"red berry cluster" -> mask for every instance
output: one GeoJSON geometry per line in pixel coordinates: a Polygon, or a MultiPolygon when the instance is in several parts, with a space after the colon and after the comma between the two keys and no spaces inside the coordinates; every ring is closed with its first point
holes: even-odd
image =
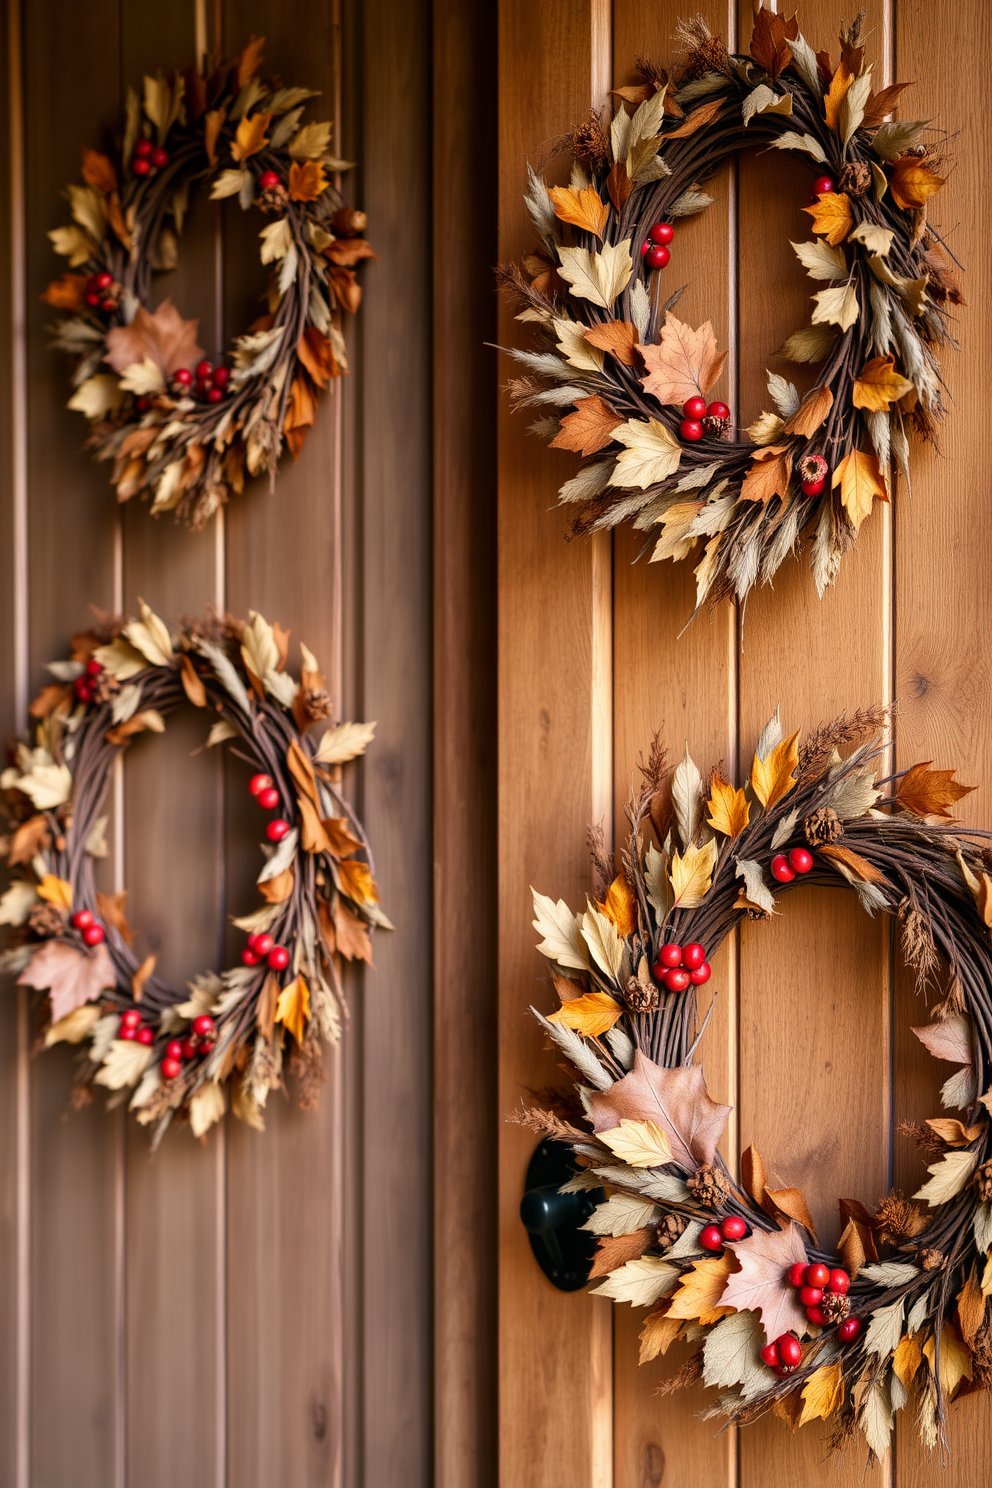
{"type": "Polygon", "coordinates": [[[168,152],[160,146],[156,147],[147,138],[141,138],[135,143],[131,165],[133,175],[147,177],[168,164],[169,158],[168,152]]]}
{"type": "Polygon", "coordinates": [[[118,1039],[126,1041],[135,1041],[146,1046],[153,1044],[155,1037],[154,1030],[149,1026],[144,1024],[140,1013],[136,1010],[132,1009],[127,1011],[122,1015],[117,1034],[118,1039]]]}
{"type": "Polygon", "coordinates": [[[102,665],[92,657],[86,664],[84,671],[73,683],[73,692],[77,701],[85,706],[89,705],[93,699],[93,686],[96,680],[104,670],[102,665]]]}
{"type": "Polygon", "coordinates": [[[247,946],[242,953],[242,961],[245,966],[253,967],[265,960],[270,969],[281,972],[289,965],[290,955],[287,948],[276,943],[273,936],[265,931],[249,935],[247,946]]]}
{"type": "Polygon", "coordinates": [[[95,947],[105,940],[105,932],[103,928],[97,921],[92,911],[83,909],[73,914],[71,921],[73,927],[79,931],[85,944],[90,947],[95,947]]]}
{"type": "Polygon", "coordinates": [[[701,395],[688,399],[683,406],[684,418],[680,426],[681,438],[689,443],[701,440],[705,432],[718,433],[725,429],[730,417],[729,407],[721,401],[714,401],[707,405],[701,395]],[[704,424],[704,419],[709,425],[708,429],[704,424]]]}
{"type": "Polygon", "coordinates": [[[682,947],[672,943],[667,943],[661,947],[653,969],[654,977],[670,992],[684,992],[692,985],[698,986],[704,984],[711,976],[711,968],[707,962],[705,948],[696,942],[682,947]]]}
{"type": "Polygon", "coordinates": [[[745,1220],[738,1216],[728,1216],[718,1225],[714,1223],[704,1227],[699,1236],[699,1243],[702,1248],[711,1251],[721,1251],[726,1241],[735,1241],[745,1238],[750,1232],[745,1220]]]}
{"type": "MultiPolygon", "coordinates": [[[[193,1020],[191,1035],[182,1040],[172,1039],[168,1043],[160,1066],[162,1077],[167,1080],[173,1080],[180,1074],[183,1062],[208,1055],[214,1048],[216,1031],[214,1019],[208,1015],[200,1015],[193,1020]]],[[[123,1014],[122,1028],[125,1020],[137,1016],[132,1012],[123,1014]]],[[[124,1037],[123,1031],[119,1036],[124,1037]]]]}
{"type": "Polygon", "coordinates": [[[814,863],[812,854],[806,848],[794,848],[787,854],[778,854],[771,859],[771,873],[776,880],[782,883],[787,883],[793,881],[797,874],[803,875],[810,872],[814,863]]]}
{"type": "MultiPolygon", "coordinates": [[[[814,1324],[823,1326],[827,1319],[820,1305],[825,1295],[846,1295],[851,1287],[848,1273],[841,1269],[831,1269],[821,1262],[809,1263],[795,1262],[788,1272],[790,1284],[798,1290],[809,1321],[814,1324]]],[[[848,1316],[838,1325],[838,1337],[844,1342],[853,1341],[860,1333],[863,1327],[860,1319],[848,1316]]]]}
{"type": "Polygon", "coordinates": [[[670,260],[670,251],[668,245],[673,241],[674,229],[669,223],[660,222],[653,225],[649,230],[646,238],[641,247],[641,256],[648,268],[658,270],[666,267],[670,260]]]}
{"type": "Polygon", "coordinates": [[[107,271],[92,274],[87,278],[84,294],[85,304],[92,309],[99,309],[106,313],[112,313],[118,309],[118,287],[111,273],[107,271]]]}
{"type": "MultiPolygon", "coordinates": [[[[271,775],[259,773],[252,777],[249,783],[249,790],[264,810],[272,810],[280,805],[280,794],[274,786],[271,775]]],[[[266,825],[266,836],[271,842],[277,843],[283,840],[291,830],[290,824],[285,819],[275,818],[266,825]]]]}
{"type": "Polygon", "coordinates": [[[785,1333],[772,1342],[765,1345],[760,1352],[760,1357],[778,1376],[783,1377],[795,1371],[802,1359],[802,1348],[796,1335],[792,1333],[785,1333]]]}

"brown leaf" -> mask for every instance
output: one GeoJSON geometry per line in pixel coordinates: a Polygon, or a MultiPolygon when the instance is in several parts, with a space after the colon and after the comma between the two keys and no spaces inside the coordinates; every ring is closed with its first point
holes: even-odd
{"type": "Polygon", "coordinates": [[[609,211],[594,188],[586,187],[577,192],[568,188],[556,187],[550,189],[549,194],[553,203],[556,217],[602,239],[604,230],[609,217],[609,211]]]}
{"type": "Polygon", "coordinates": [[[314,327],[307,327],[296,348],[296,354],[317,387],[322,390],[326,387],[331,378],[340,375],[341,369],[334,356],[331,341],[314,327]]]}
{"type": "Polygon", "coordinates": [[[147,709],[137,713],[105,732],[104,737],[107,742],[116,746],[125,745],[135,735],[145,731],[163,732],[164,724],[161,716],[155,709],[147,709]]]}
{"type": "Polygon", "coordinates": [[[616,415],[599,395],[593,395],[581,400],[576,406],[575,411],[562,419],[559,432],[550,443],[551,448],[570,450],[586,456],[601,450],[611,442],[613,431],[625,421],[616,415]]]}
{"type": "Polygon", "coordinates": [[[816,235],[823,236],[831,246],[837,246],[844,241],[854,224],[850,200],[846,193],[826,192],[821,194],[813,204],[801,209],[812,217],[813,231],[816,235]]]}
{"type": "Polygon", "coordinates": [[[819,855],[846,867],[854,878],[862,882],[878,883],[884,881],[884,874],[869,861],[856,852],[843,846],[828,844],[817,849],[819,855]]]}
{"type": "Polygon", "coordinates": [[[291,200],[302,202],[316,201],[327,188],[328,182],[321,162],[317,160],[308,160],[300,162],[294,162],[290,165],[288,177],[288,193],[291,200]]]}
{"type": "Polygon", "coordinates": [[[168,381],[179,368],[192,369],[205,353],[197,343],[198,321],[185,321],[170,301],[166,298],[153,314],[140,305],[130,325],[112,327],[106,337],[107,352],[105,359],[116,372],[121,373],[134,363],[150,359],[159,367],[168,381]]]}
{"type": "Polygon", "coordinates": [[[295,458],[298,454],[305,437],[306,430],[314,424],[316,418],[317,400],[306,379],[302,376],[298,376],[293,381],[283,426],[291,452],[295,458]]]}
{"type": "Polygon", "coordinates": [[[273,1036],[276,1010],[280,988],[278,977],[270,971],[265,979],[257,1002],[256,1015],[259,1030],[266,1039],[271,1042],[273,1036]]]}
{"type": "Polygon", "coordinates": [[[893,111],[900,94],[911,84],[897,83],[881,89],[879,93],[870,95],[861,126],[868,129],[878,127],[893,111]]]}
{"type": "Polygon", "coordinates": [[[188,653],[181,653],[179,659],[182,685],[187,698],[195,706],[204,708],[207,704],[206,691],[202,680],[196,670],[188,653]]]}
{"type": "Polygon", "coordinates": [[[983,1129],[982,1125],[973,1125],[966,1128],[961,1121],[955,1118],[931,1118],[925,1122],[947,1146],[956,1148],[971,1145],[981,1134],[983,1129]]]}
{"type": "Polygon", "coordinates": [[[717,98],[699,106],[687,114],[683,123],[673,131],[665,132],[664,141],[689,137],[708,125],[717,118],[723,106],[723,99],[717,98]]]}
{"type": "Polygon", "coordinates": [[[983,1325],[986,1305],[986,1298],[977,1284],[973,1275],[969,1275],[957,1299],[957,1313],[962,1336],[969,1349],[974,1349],[976,1336],[983,1325]]]}
{"type": "Polygon", "coordinates": [[[349,270],[330,263],[328,270],[328,282],[339,305],[349,313],[356,313],[361,303],[362,293],[354,274],[349,270]]]}
{"type": "Polygon", "coordinates": [[[350,268],[359,262],[377,257],[367,241],[359,237],[343,238],[338,238],[324,250],[324,256],[331,262],[337,265],[350,268]]]}
{"type": "Polygon", "coordinates": [[[300,789],[309,799],[316,808],[319,803],[319,793],[312,762],[296,740],[292,740],[287,751],[286,758],[287,767],[300,789]]]}
{"type": "Polygon", "coordinates": [[[107,202],[107,216],[110,226],[121,244],[130,252],[133,245],[133,235],[128,227],[120,206],[119,199],[115,193],[107,202]]]}
{"type": "Polygon", "coordinates": [[[788,449],[781,446],[767,446],[752,456],[752,461],[742,485],[739,500],[756,502],[764,505],[776,497],[787,502],[792,469],[792,456],[788,449]]]}
{"type": "Polygon", "coordinates": [[[806,394],[798,410],[783,424],[782,433],[809,438],[820,428],[826,419],[833,405],[833,394],[830,388],[820,385],[806,394]]]}
{"type": "Polygon", "coordinates": [[[298,796],[297,801],[300,819],[300,844],[304,851],[312,854],[330,852],[330,843],[317,810],[312,801],[307,796],[298,796]]]}
{"type": "Polygon", "coordinates": [[[265,38],[252,36],[242,51],[237,61],[237,85],[240,92],[256,75],[261,63],[265,38]]]}
{"type": "Polygon", "coordinates": [[[39,850],[47,846],[50,840],[50,834],[46,815],[37,813],[19,826],[13,834],[8,859],[8,863],[10,867],[29,862],[39,850]]]}
{"type": "Polygon", "coordinates": [[[271,113],[257,113],[243,116],[239,122],[231,149],[233,159],[238,162],[242,162],[265,147],[269,143],[266,131],[271,121],[271,113]]]}
{"type": "Polygon", "coordinates": [[[157,958],[153,953],[143,960],[141,964],[133,974],[131,979],[132,993],[135,1002],[140,1002],[146,984],[153,972],[156,964],[157,958]]]}
{"type": "Polygon", "coordinates": [[[342,899],[337,898],[332,911],[337,949],[345,960],[360,959],[373,966],[372,948],[368,928],[365,922],[358,917],[342,899]]]}
{"type": "Polygon", "coordinates": [[[587,328],[583,338],[592,345],[611,354],[625,366],[632,367],[636,364],[635,350],[639,341],[639,335],[636,327],[629,322],[617,320],[587,328]]]}
{"type": "Polygon", "coordinates": [[[625,1265],[629,1260],[639,1259],[653,1239],[653,1231],[647,1227],[619,1237],[606,1236],[598,1239],[595,1255],[589,1275],[590,1280],[607,1275],[611,1271],[625,1265]]]}
{"type": "Polygon", "coordinates": [[[814,1244],[818,1243],[814,1226],[805,1198],[800,1190],[793,1188],[775,1190],[766,1189],[766,1197],[770,1202],[777,1218],[781,1216],[793,1220],[805,1228],[813,1239],[814,1244]]]}
{"type": "Polygon", "coordinates": [[[680,1318],[670,1318],[665,1310],[659,1309],[649,1314],[641,1329],[640,1338],[639,1364],[644,1364],[665,1353],[670,1346],[681,1334],[685,1320],[680,1318]]]}
{"type": "Polygon", "coordinates": [[[347,819],[331,817],[322,819],[322,824],[329,842],[329,851],[337,858],[345,858],[362,849],[364,844],[352,833],[347,819]]]}
{"type": "Polygon", "coordinates": [[[294,867],[290,866],[274,877],[264,881],[258,885],[262,897],[269,903],[281,903],[288,899],[293,890],[295,872],[294,867]]]}
{"type": "Polygon", "coordinates": [[[115,928],[127,944],[131,944],[132,934],[126,917],[125,908],[128,895],[126,890],[113,894],[105,894],[98,891],[96,895],[97,911],[104,921],[115,928]]]}
{"type": "Polygon", "coordinates": [[[589,1112],[597,1132],[617,1128],[623,1119],[655,1121],[669,1137],[675,1162],[688,1171],[694,1171],[699,1165],[712,1163],[732,1107],[714,1102],[707,1091],[701,1067],[694,1065],[665,1068],[656,1064],[637,1049],[632,1070],[604,1092],[594,1092],[589,1098],[589,1112]]]}
{"type": "Polygon", "coordinates": [[[43,686],[29,706],[29,713],[32,717],[41,719],[47,717],[57,709],[71,700],[72,690],[67,684],[56,684],[43,686]]]}
{"type": "Polygon", "coordinates": [[[763,1161],[752,1143],[741,1156],[740,1163],[741,1182],[759,1207],[763,1207],[766,1190],[766,1176],[763,1161]]]}
{"type": "Polygon", "coordinates": [[[205,148],[211,167],[215,164],[217,159],[216,150],[217,143],[224,120],[224,110],[212,110],[206,114],[204,124],[204,140],[205,148]]]}
{"type": "Polygon", "coordinates": [[[87,184],[106,195],[116,191],[118,186],[116,171],[110,159],[105,155],[88,147],[82,146],[82,175],[87,184]]]}
{"type": "Polygon", "coordinates": [[[641,353],[649,374],[644,379],[644,389],[664,404],[681,405],[690,398],[706,393],[716,381],[723,367],[728,353],[718,353],[715,335],[709,320],[695,330],[680,321],[669,311],[666,316],[658,344],[644,347],[641,353]]]}
{"type": "Polygon", "coordinates": [[[607,178],[607,190],[614,207],[618,213],[622,211],[633,190],[633,186],[623,161],[615,161],[612,166],[607,178]]]}
{"type": "Polygon", "coordinates": [[[915,211],[925,206],[929,197],[939,191],[945,183],[946,178],[940,177],[931,171],[915,156],[903,155],[895,162],[890,180],[890,186],[893,198],[899,207],[908,211],[915,211]]]}
{"type": "Polygon", "coordinates": [[[786,1332],[793,1331],[800,1335],[807,1330],[807,1319],[796,1290],[789,1281],[787,1273],[792,1263],[807,1261],[807,1254],[798,1226],[790,1223],[785,1229],[773,1232],[756,1231],[748,1237],[727,1246],[740,1264],[740,1270],[729,1276],[719,1302],[739,1310],[759,1312],[767,1341],[771,1342],[786,1332]]]}
{"type": "Polygon", "coordinates": [[[87,279],[84,275],[67,272],[59,279],[49,284],[40,298],[54,308],[74,312],[82,309],[87,279]]]}
{"type": "Polygon", "coordinates": [[[116,985],[116,975],[106,944],[102,943],[91,951],[85,952],[59,940],[53,939],[47,941],[36,951],[18,978],[18,984],[50,992],[52,1023],[57,1022],[82,1005],[98,998],[103,991],[111,989],[116,985]]]}
{"type": "Polygon", "coordinates": [[[927,761],[913,765],[900,780],[895,800],[905,809],[922,818],[932,817],[952,819],[949,808],[977,788],[962,785],[954,779],[955,770],[935,770],[931,768],[933,761],[927,761]]]}
{"type": "Polygon", "coordinates": [[[787,40],[788,22],[784,16],[762,6],[756,14],[750,46],[750,55],[772,79],[776,79],[792,60],[792,52],[787,40]]]}

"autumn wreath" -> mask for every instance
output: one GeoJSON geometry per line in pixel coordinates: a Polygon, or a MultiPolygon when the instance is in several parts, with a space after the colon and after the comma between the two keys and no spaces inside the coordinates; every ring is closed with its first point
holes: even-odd
{"type": "Polygon", "coordinates": [[[584,1227],[600,1238],[592,1275],[604,1277],[596,1294],[650,1308],[641,1335],[641,1362],[653,1359],[682,1336],[700,1345],[663,1391],[700,1379],[722,1391],[708,1412],[747,1422],[772,1409],[794,1424],[829,1418],[839,1446],[860,1426],[874,1454],[885,1452],[895,1414],[911,1401],[925,1443],[943,1441],[947,1404],[959,1394],[992,1385],[992,1134],[988,1118],[992,1100],[992,834],[962,829],[949,810],[968,790],[928,762],[877,781],[884,710],[869,710],[818,728],[808,739],[784,738],[776,714],[760,737],[746,786],[737,789],[714,769],[707,789],[689,754],[671,771],[656,740],[629,808],[630,832],[619,872],[600,842],[594,850],[600,890],[581,915],[538,893],[534,898],[541,951],[551,961],[561,1007],[541,1024],[575,1070],[579,1090],[550,1109],[519,1112],[523,1124],[573,1146],[579,1166],[569,1190],[610,1189],[584,1227]],[[844,1230],[835,1257],[820,1251],[802,1192],[773,1187],[757,1151],[747,1148],[736,1179],[717,1150],[731,1108],[711,1099],[694,1055],[706,1024],[697,1020],[696,988],[710,979],[709,957],[739,922],[778,913],[775,896],[808,883],[852,888],[866,910],[897,917],[904,956],[921,989],[940,988],[929,1022],[913,1030],[934,1056],[960,1065],[942,1089],[943,1104],[962,1112],[905,1128],[930,1159],[929,1178],[911,1199],[893,1191],[872,1210],[853,1200],[840,1201],[844,1230]]]}
{"type": "Polygon", "coordinates": [[[365,834],[340,791],[340,766],[364,752],[375,726],[345,722],[311,733],[330,718],[331,706],[316,659],[303,645],[300,682],[286,670],[288,633],[253,612],[247,623],[230,619],[184,622],[174,633],[144,604],[139,618],[73,636],[71,658],[48,665],[55,678],[31,704],[35,735],[0,778],[10,826],[5,845],[12,881],[0,901],[0,922],[15,928],[1,963],[25,986],[47,991],[50,1017],[42,1043],[86,1044],[76,1099],[89,1100],[91,1085],[105,1086],[159,1136],[178,1113],[199,1137],[223,1115],[228,1084],[234,1113],[259,1129],[268,1091],[281,1086],[287,1050],[299,1075],[301,1104],[312,1104],[322,1076],[321,1039],[337,1040],[344,1003],[339,959],[371,961],[370,929],[390,924],[381,911],[365,834]],[[97,890],[93,863],[108,853],[104,805],[115,760],[140,732],[162,732],[168,715],[186,702],[216,715],[206,742],[238,741],[237,754],[254,768],[248,789],[270,817],[266,825],[266,861],[257,879],[263,904],[233,923],[248,935],[239,967],[200,974],[182,991],[155,976],[155,955],[137,958],[125,913],[126,896],[97,890]]]}
{"type": "Polygon", "coordinates": [[[610,123],[595,114],[570,137],[574,157],[569,185],[551,188],[531,169],[526,202],[540,247],[500,275],[538,337],[538,349],[512,352],[525,371],[509,385],[515,405],[549,410],[532,428],[554,448],[579,453],[584,463],[558,492],[580,534],[628,522],[651,538],[651,561],[696,557],[697,601],[746,594],[758,580],[768,581],[805,533],[812,533],[812,569],[821,596],[876,500],[887,500],[890,456],[909,480],[908,427],[932,439],[943,408],[935,350],[949,342],[948,303],[961,303],[956,277],[927,214],[928,199],[944,185],[939,146],[923,143],[925,124],[886,122],[905,84],[876,91],[861,40],[861,18],[841,34],[840,62],[812,50],[792,20],[762,8],[756,17],[749,56],[731,55],[699,18],[680,27],[686,53],[674,78],[643,61],[638,85],[616,89],[617,109],[610,123]],[[792,244],[809,277],[820,282],[810,324],[789,337],[778,354],[789,362],[816,365],[815,384],[804,393],[782,375],[768,374],[773,407],[735,440],[727,404],[707,399],[725,363],[709,322],[694,330],[672,313],[679,295],[662,287],[667,265],[678,258],[675,224],[711,205],[701,186],[729,157],[757,144],[804,159],[812,173],[811,239],[792,244]]]}
{"type": "Polygon", "coordinates": [[[142,97],[129,88],[122,142],[112,156],[83,147],[83,183],[67,188],[74,223],[48,235],[72,270],[48,287],[44,299],[65,314],[55,325],[55,344],[73,357],[75,391],[68,405],[90,419],[89,448],[97,460],[112,462],[112,481],[122,502],[140,493],[151,497],[154,514],[169,510],[198,527],[252,475],[275,472],[284,441],[296,456],[315,417],[319,392],[348,368],[339,314],[356,311],[362,297],[354,267],[373,253],[364,239],[365,214],[347,207],[332,181],[350,165],[330,154],[331,124],[301,119],[312,90],[260,80],[261,40],[253,39],[235,62],[145,78],[142,97]],[[152,309],[153,275],[174,268],[192,188],[208,184],[212,200],[236,197],[243,213],[257,209],[262,218],[260,257],[270,270],[265,313],[233,343],[230,362],[211,362],[198,344],[199,322],[185,321],[168,299],[152,309]]]}

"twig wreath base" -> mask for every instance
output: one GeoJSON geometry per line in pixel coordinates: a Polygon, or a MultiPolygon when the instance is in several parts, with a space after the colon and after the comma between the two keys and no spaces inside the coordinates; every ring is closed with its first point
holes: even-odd
{"type": "Polygon", "coordinates": [[[661,1393],[701,1380],[721,1392],[703,1414],[748,1422],[771,1410],[795,1426],[826,1419],[839,1448],[860,1428],[873,1454],[884,1454],[899,1410],[911,1412],[928,1447],[944,1444],[947,1406],[963,1394],[992,1386],[992,1139],[992,834],[964,829],[951,820],[951,808],[969,789],[929,762],[878,780],[886,711],[873,708],[819,727],[809,739],[783,738],[777,713],[761,734],[747,783],[738,789],[713,770],[707,788],[688,752],[673,771],[656,739],[628,812],[631,830],[618,869],[599,836],[592,839],[599,889],[582,915],[535,892],[536,924],[562,1006],[540,1023],[576,1072],[576,1090],[514,1117],[539,1133],[572,1144],[580,1170],[567,1188],[610,1191],[584,1226],[600,1238],[593,1270],[599,1295],[649,1309],[641,1334],[642,1364],[685,1337],[699,1346],[661,1393]],[[773,1188],[760,1155],[748,1147],[737,1180],[717,1150],[731,1108],[711,1100],[695,1057],[709,1016],[698,1022],[696,989],[710,979],[709,957],[738,924],[780,912],[775,900],[807,883],[853,890],[866,911],[897,917],[903,955],[922,992],[940,989],[928,1022],[912,1030],[933,1055],[959,1066],[942,1088],[943,1105],[961,1112],[902,1127],[929,1160],[929,1178],[911,1199],[894,1190],[871,1209],[855,1198],[839,1201],[844,1228],[836,1257],[822,1252],[801,1190],[773,1188]]]}
{"type": "Polygon", "coordinates": [[[284,442],[295,457],[315,420],[319,394],[348,368],[340,317],[361,304],[355,267],[374,254],[363,236],[366,215],[347,206],[331,178],[352,165],[331,155],[331,124],[302,121],[312,90],[260,79],[262,41],[254,38],[234,63],[209,62],[202,73],[191,66],[169,78],[145,76],[141,98],[129,88],[122,140],[110,155],[83,147],[83,183],[67,188],[74,223],[49,233],[55,250],[69,260],[70,270],[48,287],[44,299],[64,316],[55,324],[55,345],[71,355],[75,391],[68,405],[91,420],[88,447],[96,460],[110,462],[118,500],[149,497],[153,514],[171,510],[192,526],[201,526],[230,495],[242,492],[247,477],[267,471],[273,481],[284,442]],[[192,191],[206,185],[213,200],[236,197],[243,213],[261,213],[260,256],[269,273],[264,313],[234,342],[230,360],[213,363],[198,344],[199,323],[185,320],[168,299],[152,309],[153,276],[174,268],[192,191]]]}
{"type": "Polygon", "coordinates": [[[612,121],[593,115],[567,142],[573,156],[569,186],[551,188],[531,169],[526,203],[539,242],[535,252],[501,270],[501,280],[535,330],[537,349],[511,352],[523,371],[509,386],[515,406],[542,410],[532,432],[584,460],[558,493],[579,534],[629,523],[645,537],[651,561],[694,557],[698,605],[732,595],[743,599],[811,535],[813,576],[821,596],[875,502],[888,500],[892,459],[909,482],[909,429],[934,440],[943,407],[936,351],[950,341],[948,306],[963,302],[951,262],[927,216],[928,199],[944,185],[940,147],[923,143],[925,124],[888,121],[905,84],[875,91],[858,20],[841,33],[840,62],[812,50],[792,20],[762,8],[756,17],[749,55],[731,55],[700,19],[680,25],[685,54],[675,77],[642,60],[638,85],[616,89],[612,121]],[[665,288],[679,260],[678,224],[713,201],[700,187],[728,160],[754,146],[800,157],[811,172],[811,239],[791,245],[817,288],[811,323],[790,336],[777,355],[815,373],[805,394],[784,375],[768,374],[772,404],[738,440],[731,435],[730,407],[710,396],[725,362],[709,322],[693,329],[672,312],[682,290],[665,288]]]}
{"type": "Polygon", "coordinates": [[[184,621],[174,632],[144,604],[139,618],[74,635],[71,658],[48,665],[55,678],[32,703],[33,740],[17,747],[16,760],[0,777],[10,827],[4,849],[13,880],[0,900],[0,923],[10,927],[12,944],[0,961],[22,984],[48,993],[48,1019],[41,1042],[85,1045],[75,1099],[85,1103],[96,1085],[109,1090],[111,1105],[125,1102],[157,1140],[178,1115],[201,1137],[224,1113],[228,1089],[233,1113],[261,1130],[268,1091],[283,1087],[285,1063],[298,1074],[300,1104],[313,1105],[323,1076],[322,1039],[337,1041],[345,1009],[340,961],[372,961],[371,930],[390,924],[381,910],[366,836],[340,789],[341,765],[365,752],[375,727],[347,722],[326,727],[332,708],[317,661],[303,644],[300,681],[286,670],[289,634],[253,612],[249,620],[184,621]],[[206,745],[232,741],[233,751],[253,769],[249,790],[266,814],[266,860],[257,880],[262,904],[233,923],[247,935],[240,967],[197,975],[186,990],[172,988],[155,975],[155,955],[138,958],[125,912],[126,894],[99,891],[94,866],[108,854],[104,808],[116,759],[141,732],[161,732],[170,713],[186,704],[214,715],[206,745]]]}

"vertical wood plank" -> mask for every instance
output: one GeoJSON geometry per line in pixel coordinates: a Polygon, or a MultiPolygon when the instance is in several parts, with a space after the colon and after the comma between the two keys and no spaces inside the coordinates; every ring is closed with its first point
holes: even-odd
{"type": "Polygon", "coordinates": [[[494,341],[496,310],[491,268],[497,256],[495,194],[477,187],[496,166],[495,67],[477,64],[495,54],[496,9],[435,0],[434,18],[434,733],[435,960],[434,965],[434,1350],[434,1482],[437,1488],[496,1488],[496,1351],[479,1343],[496,1335],[496,1122],[495,1059],[497,1012],[495,897],[496,827],[495,567],[496,523],[494,399],[496,359],[484,347],[494,341]]]}
{"type": "MultiPolygon", "coordinates": [[[[944,354],[942,366],[949,391],[942,455],[914,444],[912,496],[901,482],[895,503],[897,728],[896,753],[900,769],[931,757],[980,789],[958,808],[962,819],[986,828],[992,818],[992,750],[987,723],[992,680],[992,659],[986,627],[974,619],[985,612],[992,561],[992,526],[987,491],[990,273],[986,244],[986,164],[992,144],[989,83],[992,29],[986,7],[929,6],[917,0],[897,0],[894,66],[899,79],[919,79],[903,98],[902,117],[932,119],[937,140],[947,131],[951,170],[946,190],[934,201],[930,216],[962,265],[967,306],[952,312],[961,350],[944,354]]],[[[948,1425],[949,1457],[945,1467],[921,1447],[911,1419],[899,1422],[896,1468],[897,1488],[927,1488],[939,1479],[946,1488],[969,1488],[987,1475],[987,1450],[992,1424],[988,1396],[976,1393],[950,1408],[948,1425]]],[[[910,978],[903,973],[896,978],[895,1120],[921,1120],[942,1113],[938,1092],[947,1068],[932,1060],[908,1029],[926,1019],[910,978]]],[[[895,1185],[912,1194],[925,1173],[912,1141],[896,1135],[895,1185]]]]}
{"type": "MultiPolygon", "coordinates": [[[[609,822],[612,788],[609,754],[610,676],[602,667],[603,646],[609,644],[611,598],[606,541],[564,546],[561,518],[549,511],[562,476],[554,453],[538,449],[501,398],[499,473],[500,946],[499,1101],[503,1113],[517,1105],[526,1089],[557,1081],[556,1060],[542,1045],[527,1006],[548,1006],[550,986],[540,980],[528,885],[575,900],[591,883],[584,832],[590,820],[609,822]]],[[[500,1482],[510,1488],[543,1488],[552,1481],[601,1488],[612,1481],[611,1308],[598,1300],[556,1292],[536,1265],[517,1213],[534,1139],[517,1127],[503,1126],[500,1137],[500,1482]]],[[[532,235],[521,200],[527,155],[583,117],[609,87],[609,11],[599,0],[504,0],[500,7],[500,256],[509,260],[530,246],[532,235]]],[[[506,346],[519,338],[509,309],[500,314],[500,342],[506,346]]]]}

